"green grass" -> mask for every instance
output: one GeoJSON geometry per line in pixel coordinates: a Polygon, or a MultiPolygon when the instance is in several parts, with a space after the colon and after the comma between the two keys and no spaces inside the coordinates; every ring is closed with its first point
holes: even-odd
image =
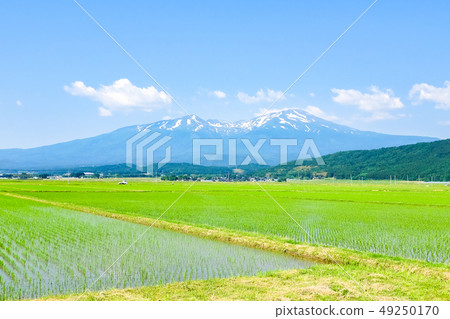
{"type": "Polygon", "coordinates": [[[0,218],[0,300],[29,298],[83,291],[87,288],[96,291],[114,288],[149,286],[187,280],[194,280],[258,274],[272,270],[291,269],[310,267],[312,263],[284,255],[199,238],[156,228],[146,231],[147,227],[141,225],[45,205],[22,199],[1,196],[0,218]],[[115,265],[96,282],[95,281],[138,237],[139,239],[115,265]]]}
{"type": "MultiPolygon", "coordinates": [[[[255,183],[198,183],[174,206],[162,218],[168,221],[206,227],[217,227],[284,238],[297,243],[305,242],[394,256],[448,264],[450,252],[449,238],[450,220],[449,216],[450,206],[449,188],[443,185],[405,184],[390,185],[386,182],[362,183],[306,183],[293,184],[275,183],[262,185],[299,223],[309,234],[296,225],[255,183]]],[[[45,181],[32,183],[14,182],[0,184],[1,189],[52,201],[76,204],[101,209],[120,214],[157,218],[186,187],[187,183],[147,183],[137,180],[123,187],[115,182],[87,182],[83,181],[68,183],[45,181]]]]}
{"type": "Polygon", "coordinates": [[[198,300],[202,301],[211,300],[296,300],[324,300],[432,300],[449,300],[450,296],[448,283],[437,276],[429,276],[419,275],[406,271],[393,271],[384,269],[359,266],[346,267],[354,279],[363,285],[364,291],[351,280],[343,275],[342,271],[337,265],[318,265],[306,270],[281,271],[258,276],[181,282],[161,286],[143,287],[131,289],[116,289],[99,292],[90,292],[82,296],[78,294],[47,297],[43,300],[154,300],[198,300]]]}
{"type": "MultiPolygon", "coordinates": [[[[224,300],[238,299],[253,300],[371,300],[449,300],[449,257],[450,200],[449,187],[439,184],[399,183],[395,185],[384,182],[322,182],[268,183],[262,185],[314,238],[309,237],[254,183],[197,183],[171,208],[155,226],[193,235],[315,260],[324,263],[307,270],[282,271],[260,276],[193,281],[132,289],[91,292],[81,298],[88,300],[224,300]]],[[[149,225],[188,187],[188,183],[165,183],[135,179],[125,186],[117,185],[117,181],[71,181],[69,185],[63,181],[0,181],[0,208],[4,198],[21,197],[40,205],[90,213],[141,224],[149,225]]],[[[78,294],[58,297],[58,299],[77,299],[78,294]]]]}

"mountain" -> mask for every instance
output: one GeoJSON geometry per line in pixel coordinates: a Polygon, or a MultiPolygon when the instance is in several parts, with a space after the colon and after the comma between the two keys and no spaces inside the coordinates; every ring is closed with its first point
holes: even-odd
{"type": "Polygon", "coordinates": [[[317,175],[340,178],[350,178],[350,173],[353,179],[388,179],[391,177],[403,180],[450,181],[450,139],[439,141],[372,150],[340,152],[324,156],[323,158],[325,165],[319,167],[315,161],[310,161],[304,162],[302,166],[295,165],[294,161],[289,163],[261,170],[255,173],[255,176],[269,176],[275,178],[287,178],[310,177],[317,175]]]}
{"type": "MultiPolygon", "coordinates": [[[[172,138],[166,144],[155,152],[155,160],[159,160],[164,157],[166,146],[171,146],[171,163],[193,163],[192,139],[218,139],[223,142],[224,155],[222,160],[205,162],[203,157],[201,164],[205,165],[224,166],[229,164],[228,157],[231,143],[236,139],[236,165],[241,164],[250,153],[244,143],[243,139],[248,139],[253,146],[260,139],[265,139],[259,151],[265,163],[275,165],[280,163],[280,146],[270,145],[269,139],[298,139],[298,146],[288,146],[288,160],[296,159],[305,139],[313,139],[322,155],[348,150],[363,150],[438,140],[430,137],[389,135],[365,131],[361,131],[327,121],[300,110],[292,109],[283,111],[266,114],[247,121],[231,122],[215,120],[204,120],[195,115],[175,119],[158,121],[150,124],[131,126],[125,127],[112,132],[89,138],[51,145],[27,149],[10,149],[0,150],[0,169],[29,169],[66,168],[120,164],[126,162],[126,141],[145,129],[172,138]]],[[[202,146],[202,154],[214,152],[214,148],[210,146],[202,146]]],[[[141,141],[143,137],[136,142],[141,141]]]]}

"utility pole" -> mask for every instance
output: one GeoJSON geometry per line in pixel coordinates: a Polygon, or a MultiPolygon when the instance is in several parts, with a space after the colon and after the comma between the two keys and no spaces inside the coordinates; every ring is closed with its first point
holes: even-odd
{"type": "Polygon", "coordinates": [[[390,175],[390,186],[392,183],[392,175],[390,175]]]}
{"type": "Polygon", "coordinates": [[[352,183],[352,174],[350,174],[350,175],[351,185],[352,183]]]}
{"type": "Polygon", "coordinates": [[[67,181],[69,185],[70,183],[70,179],[69,181],[70,173],[68,168],[67,175],[67,181]]]}

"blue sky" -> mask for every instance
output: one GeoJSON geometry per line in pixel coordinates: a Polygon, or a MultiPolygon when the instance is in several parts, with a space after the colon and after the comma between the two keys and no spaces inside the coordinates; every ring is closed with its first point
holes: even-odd
{"type": "MultiPolygon", "coordinates": [[[[163,1],[117,1],[79,0],[80,4],[112,34],[187,111],[206,119],[242,120],[252,118],[270,105],[373,1],[163,1]]],[[[0,115],[0,148],[31,147],[92,136],[129,125],[153,122],[163,118],[184,116],[184,112],[141,70],[114,43],[73,1],[18,1],[2,2],[0,13],[0,115]]],[[[396,1],[380,0],[273,108],[301,108],[336,122],[360,129],[394,134],[450,137],[450,82],[450,51],[448,14],[450,7],[449,1],[396,1]]]]}

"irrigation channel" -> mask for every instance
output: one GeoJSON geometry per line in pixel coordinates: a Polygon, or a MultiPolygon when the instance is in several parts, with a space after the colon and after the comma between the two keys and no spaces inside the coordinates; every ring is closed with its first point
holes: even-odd
{"type": "Polygon", "coordinates": [[[146,230],[147,226],[140,225],[79,212],[11,199],[3,198],[0,210],[0,300],[13,300],[82,292],[88,287],[95,291],[117,288],[148,286],[181,281],[239,276],[250,276],[269,271],[311,267],[313,263],[288,256],[250,248],[195,237],[162,229],[152,228],[100,279],[91,288],[92,284],[134,240],[146,230]]]}

